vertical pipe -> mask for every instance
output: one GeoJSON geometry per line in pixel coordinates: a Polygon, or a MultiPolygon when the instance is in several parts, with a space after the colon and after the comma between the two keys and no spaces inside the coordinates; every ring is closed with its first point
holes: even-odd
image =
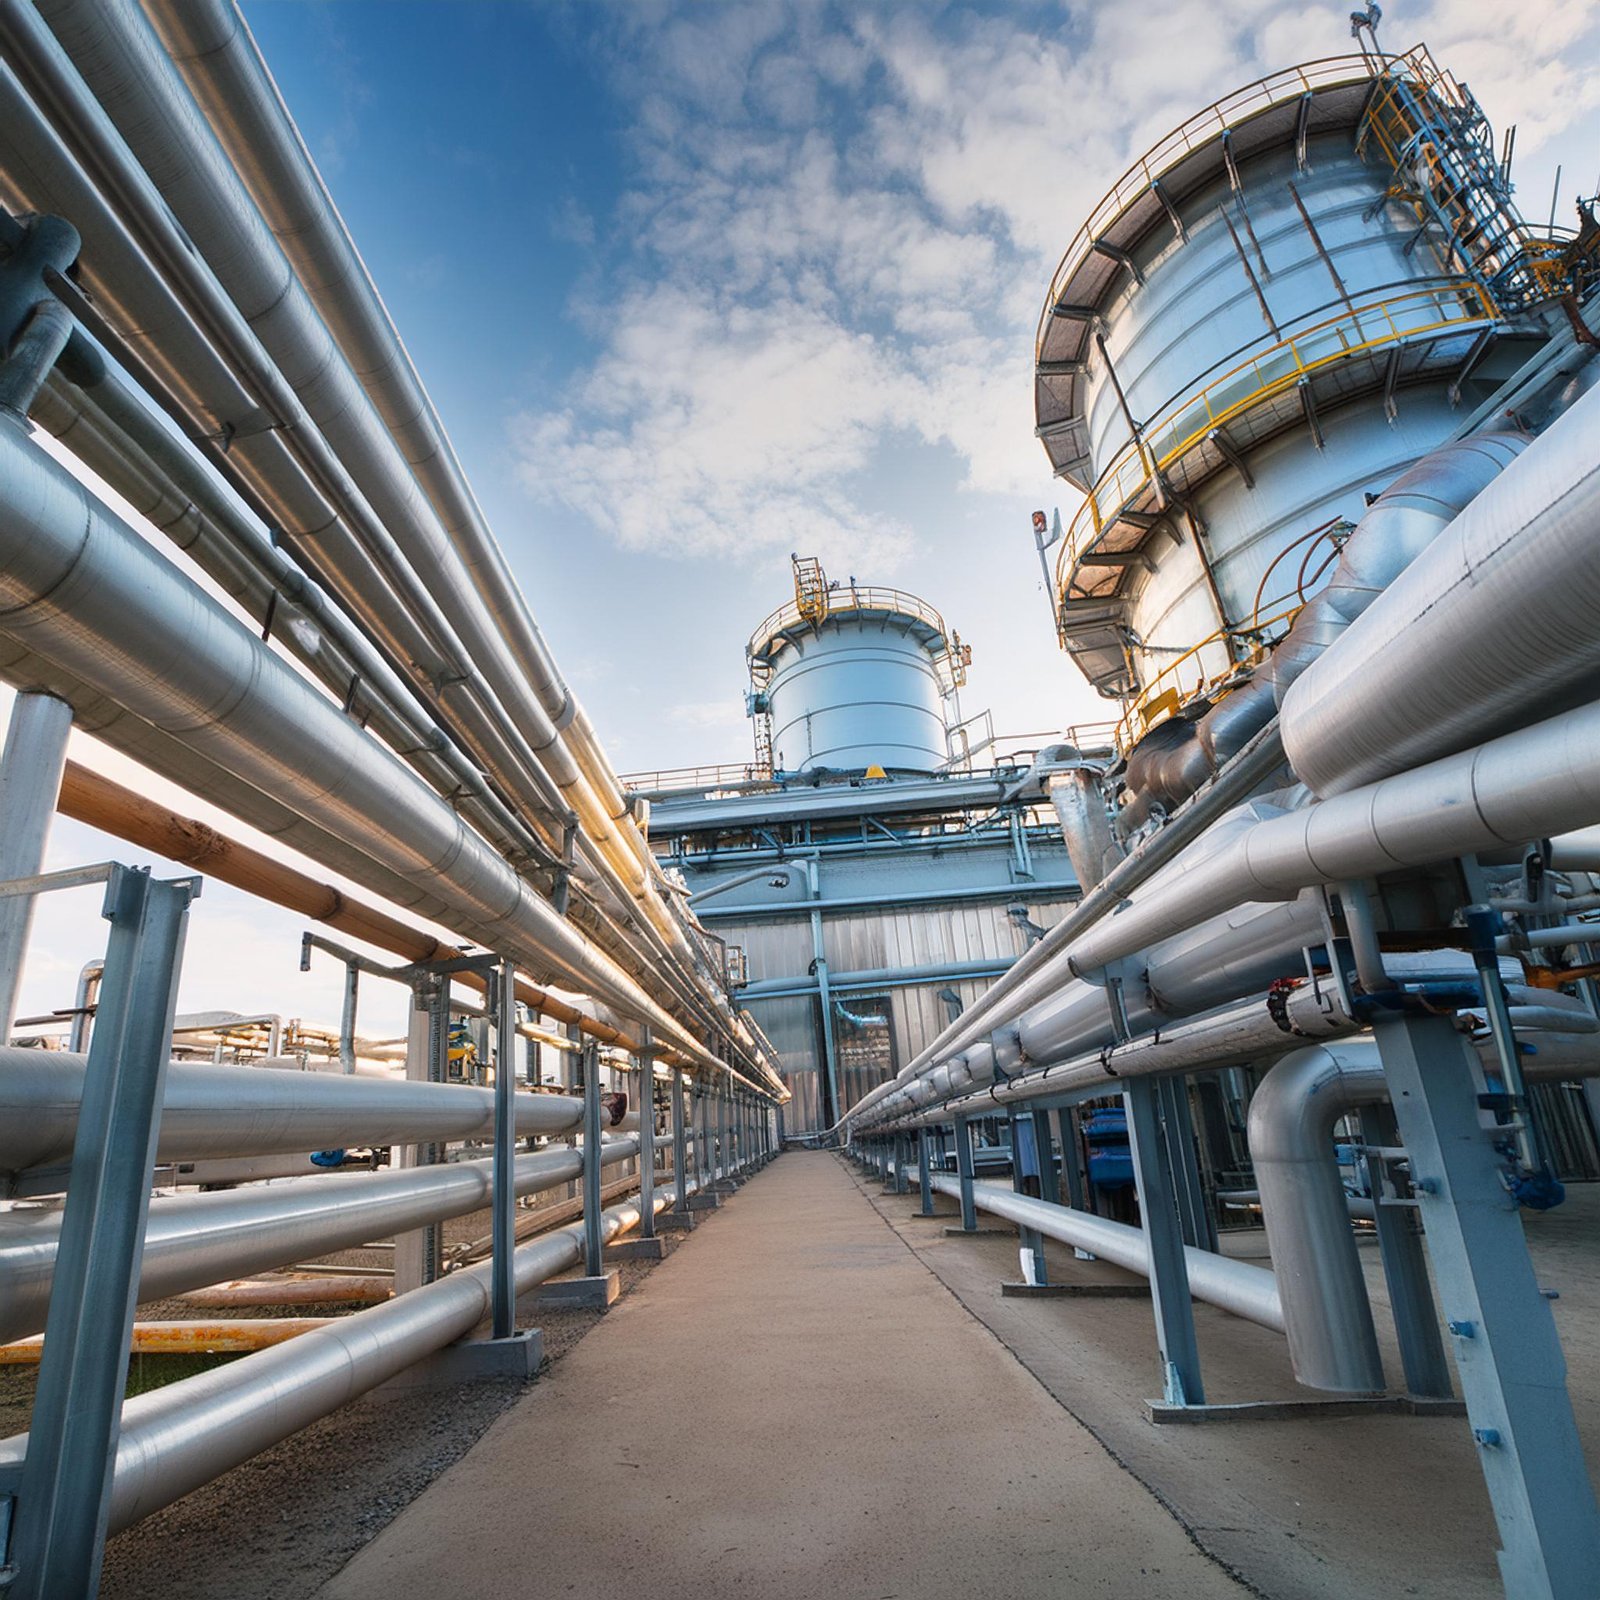
{"type": "Polygon", "coordinates": [[[604,1240],[602,1221],[602,1168],[599,1156],[601,1141],[600,1067],[598,1046],[592,1042],[585,1045],[581,1058],[583,1075],[583,1146],[584,1256],[586,1277],[598,1278],[603,1272],[602,1252],[604,1240]]]}
{"type": "MultiPolygon", "coordinates": [[[[95,958],[88,962],[81,971],[75,995],[73,1016],[69,1033],[68,1050],[72,1053],[82,1054],[88,1050],[92,1035],[93,1017],[104,972],[104,958],[95,958]]],[[[271,1054],[277,1054],[277,1046],[269,1047],[271,1054]]]]}
{"type": "Polygon", "coordinates": [[[825,1110],[822,1120],[824,1127],[837,1124],[849,1108],[841,1103],[839,1078],[823,920],[819,902],[821,898],[820,867],[815,857],[804,862],[811,901],[810,920],[813,948],[813,967],[817,980],[826,1081],[830,1105],[825,1110]]]}
{"type": "Polygon", "coordinates": [[[356,1029],[360,971],[356,963],[349,961],[346,965],[344,993],[339,1040],[339,1055],[341,1070],[347,1074],[355,1074],[356,1068],[355,1035],[356,1029]]]}
{"type": "Polygon", "coordinates": [[[513,1179],[516,1142],[513,1097],[515,1087],[516,1013],[515,967],[511,960],[501,961],[496,996],[497,1046],[495,1072],[495,1132],[493,1158],[492,1268],[492,1327],[494,1339],[509,1339],[515,1331],[515,1196],[513,1179]]]}
{"type": "MultiPolygon", "coordinates": [[[[49,831],[59,793],[73,713],[67,702],[40,691],[23,691],[15,697],[0,764],[0,881],[35,876],[41,871],[49,831]]],[[[22,969],[33,917],[34,896],[0,897],[0,1043],[8,1043],[15,1019],[22,969]]]]}

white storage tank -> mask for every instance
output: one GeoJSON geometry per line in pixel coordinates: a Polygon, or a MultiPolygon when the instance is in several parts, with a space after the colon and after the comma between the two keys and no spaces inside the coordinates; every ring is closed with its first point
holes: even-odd
{"type": "Polygon", "coordinates": [[[931,606],[903,591],[828,580],[815,560],[795,558],[796,599],[769,617],[751,638],[747,653],[753,686],[748,705],[756,721],[758,758],[777,772],[865,771],[932,773],[949,761],[947,704],[962,682],[970,654],[931,606]]]}

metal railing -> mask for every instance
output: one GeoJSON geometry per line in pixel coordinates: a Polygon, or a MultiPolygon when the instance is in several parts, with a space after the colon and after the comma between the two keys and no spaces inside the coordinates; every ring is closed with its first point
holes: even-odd
{"type": "Polygon", "coordinates": [[[771,664],[761,656],[774,638],[797,626],[818,624],[827,618],[852,613],[888,613],[902,615],[926,625],[937,633],[945,648],[934,663],[948,678],[950,687],[959,687],[965,680],[965,669],[970,659],[970,648],[962,645],[958,636],[948,629],[939,611],[918,597],[897,589],[849,584],[829,586],[824,594],[825,604],[818,606],[815,596],[789,602],[771,613],[752,634],[747,649],[752,681],[758,690],[771,678],[771,664]]]}
{"type": "Polygon", "coordinates": [[[1498,314],[1487,292],[1473,280],[1460,277],[1398,292],[1385,289],[1380,298],[1352,306],[1260,349],[1201,386],[1176,397],[1113,457],[1086,497],[1066,532],[1056,570],[1058,598],[1064,594],[1077,562],[1116,514],[1145,491],[1155,478],[1203,442],[1211,432],[1334,364],[1444,329],[1468,330],[1498,321],[1498,314]]]}
{"type": "Polygon", "coordinates": [[[1310,93],[1374,77],[1371,62],[1359,55],[1326,58],[1275,73],[1226,95],[1173,130],[1122,175],[1092,211],[1067,250],[1053,276],[1036,335],[1036,358],[1041,351],[1053,308],[1059,303],[1065,288],[1111,223],[1177,162],[1250,117],[1310,93]]]}

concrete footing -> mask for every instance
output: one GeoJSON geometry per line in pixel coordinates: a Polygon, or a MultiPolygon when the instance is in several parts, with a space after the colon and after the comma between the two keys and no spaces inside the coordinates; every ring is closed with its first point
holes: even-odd
{"type": "Polygon", "coordinates": [[[678,1241],[664,1236],[621,1240],[607,1246],[603,1254],[607,1260],[634,1260],[661,1261],[675,1249],[678,1241]]]}
{"type": "Polygon", "coordinates": [[[697,1219],[691,1210],[686,1209],[681,1211],[674,1210],[663,1213],[656,1218],[657,1233],[674,1234],[685,1234],[693,1231],[697,1224],[697,1219]]]}
{"type": "Polygon", "coordinates": [[[1018,1282],[1003,1282],[1001,1288],[1003,1296],[1018,1298],[1148,1299],[1152,1293],[1147,1283],[1060,1283],[1037,1285],[1018,1282]]]}
{"type": "Polygon", "coordinates": [[[537,1292],[537,1303],[548,1307],[565,1309],[584,1308],[604,1310],[620,1296],[620,1274],[613,1268],[593,1277],[584,1276],[556,1279],[541,1285],[537,1292]]]}
{"type": "Polygon", "coordinates": [[[980,1226],[973,1229],[966,1229],[959,1226],[947,1226],[944,1231],[948,1236],[973,1238],[982,1237],[998,1237],[1017,1238],[1017,1229],[1012,1226],[980,1226]]]}
{"type": "Polygon", "coordinates": [[[690,1212],[711,1211],[719,1208],[722,1203],[722,1197],[718,1192],[702,1191],[689,1196],[687,1204],[690,1212]]]}
{"type": "Polygon", "coordinates": [[[1171,1405],[1162,1401],[1146,1400],[1144,1408],[1148,1421],[1158,1424],[1190,1424],[1218,1421],[1298,1422],[1372,1415],[1402,1415],[1424,1417],[1465,1417],[1466,1411],[1463,1401],[1399,1395],[1374,1395],[1291,1401],[1269,1401],[1229,1404],[1171,1405]]]}
{"type": "Polygon", "coordinates": [[[450,1386],[483,1379],[512,1378],[526,1380],[535,1377],[544,1363],[543,1339],[539,1329],[521,1330],[504,1339],[466,1340],[441,1348],[381,1385],[377,1394],[401,1393],[421,1387],[450,1386]]]}

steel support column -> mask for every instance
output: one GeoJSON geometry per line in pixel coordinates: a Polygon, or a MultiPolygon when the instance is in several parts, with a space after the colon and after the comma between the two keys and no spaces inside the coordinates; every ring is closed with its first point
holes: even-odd
{"type": "Polygon", "coordinates": [[[688,1126],[682,1070],[674,1067],[671,1080],[671,1113],[673,1148],[673,1166],[676,1195],[674,1214],[681,1217],[687,1215],[690,1179],[688,1163],[688,1126]]]}
{"type": "Polygon", "coordinates": [[[1214,1219],[1206,1202],[1198,1166],[1191,1105],[1186,1082],[1181,1078],[1169,1077],[1156,1080],[1157,1098],[1161,1119],[1162,1135],[1185,1241],[1189,1245],[1216,1253],[1218,1241],[1214,1219]]]}
{"type": "Polygon", "coordinates": [[[1141,1214],[1150,1264],[1149,1276],[1163,1379],[1164,1399],[1171,1405],[1203,1404],[1204,1394],[1184,1252],[1184,1241],[1173,1179],[1167,1163],[1155,1080],[1146,1078],[1128,1079],[1124,1100],[1141,1214]]]}
{"type": "Polygon", "coordinates": [[[592,1279],[599,1278],[603,1273],[602,1181],[603,1173],[599,1155],[601,1144],[601,1109],[599,1047],[591,1041],[584,1046],[581,1058],[583,1077],[583,1164],[584,1275],[592,1279]]]}
{"type": "Polygon", "coordinates": [[[1083,1162],[1076,1107],[1068,1106],[1059,1109],[1057,1115],[1062,1151],[1062,1170],[1068,1197],[1068,1204],[1074,1209],[1093,1213],[1095,1209],[1092,1192],[1083,1162]]]}
{"type": "Polygon", "coordinates": [[[649,1239],[657,1235],[654,1200],[656,1155],[655,1138],[655,1121],[654,1066],[657,1052],[654,1046],[651,1030],[646,1026],[641,1029],[641,1044],[638,1054],[639,1080],[638,1109],[640,1149],[639,1160],[640,1195],[640,1214],[639,1237],[649,1239]]]}
{"type": "MultiPolygon", "coordinates": [[[[1035,1135],[1037,1124],[1032,1114],[1013,1112],[1009,1119],[1012,1156],[1012,1186],[1015,1193],[1043,1197],[1042,1174],[1044,1158],[1038,1150],[1035,1135]],[[1030,1188],[1030,1177],[1034,1186],[1030,1188]]],[[[1043,1237],[1036,1229],[1018,1225],[1021,1258],[1031,1258],[1031,1276],[1026,1259],[1022,1267],[1025,1282],[1041,1285],[1048,1283],[1043,1237]]]]}
{"type": "MultiPolygon", "coordinates": [[[[73,715],[69,704],[47,693],[28,691],[16,695],[0,760],[0,881],[32,877],[41,871],[48,834],[57,803],[73,715]]],[[[16,1014],[21,975],[32,922],[34,894],[0,897],[0,1044],[8,1043],[16,1014]]]]}
{"type": "Polygon", "coordinates": [[[513,1098],[515,1088],[516,1012],[515,965],[508,959],[501,963],[494,995],[496,1016],[495,1111],[493,1165],[492,1254],[492,1336],[497,1339],[509,1339],[515,1330],[515,1222],[516,1198],[513,1179],[516,1150],[515,1117],[513,1098]]]}
{"type": "Polygon", "coordinates": [[[919,1128],[916,1135],[919,1196],[919,1214],[923,1216],[934,1216],[933,1195],[931,1184],[930,1132],[927,1128],[919,1128]]]}
{"type": "Polygon", "coordinates": [[[1392,1183],[1384,1176],[1385,1164],[1369,1152],[1396,1148],[1401,1140],[1391,1106],[1377,1101],[1361,1109],[1360,1123],[1363,1140],[1369,1149],[1367,1163],[1371,1181],[1375,1226],[1408,1392],[1421,1397],[1451,1398],[1454,1392],[1428,1272],[1422,1235],[1414,1224],[1412,1207],[1393,1202],[1392,1183]]]}
{"type": "Polygon", "coordinates": [[[1398,1127],[1409,1155],[1417,1197],[1462,1389],[1503,1547],[1498,1559],[1506,1593],[1520,1600],[1575,1600],[1592,1595],[1600,1563],[1600,1516],[1584,1459],[1566,1383],[1566,1366],[1551,1311],[1535,1277],[1518,1212],[1503,1183],[1507,1152],[1496,1150],[1477,1102],[1478,1085],[1466,1042],[1447,1017],[1389,1019],[1375,1029],[1398,1127]]]}
{"type": "Polygon", "coordinates": [[[955,1139],[961,1211],[961,1226],[963,1231],[974,1232],[977,1227],[977,1216],[973,1190],[974,1170],[970,1123],[966,1118],[958,1117],[955,1121],[955,1139]]]}
{"type": "Polygon", "coordinates": [[[138,1285],[138,1266],[146,1222],[186,918],[198,880],[151,881],[148,874],[114,866],[107,883],[103,913],[111,923],[104,978],[83,1092],[28,1445],[17,1488],[16,1525],[11,1554],[17,1600],[91,1600],[98,1589],[138,1285]]]}

